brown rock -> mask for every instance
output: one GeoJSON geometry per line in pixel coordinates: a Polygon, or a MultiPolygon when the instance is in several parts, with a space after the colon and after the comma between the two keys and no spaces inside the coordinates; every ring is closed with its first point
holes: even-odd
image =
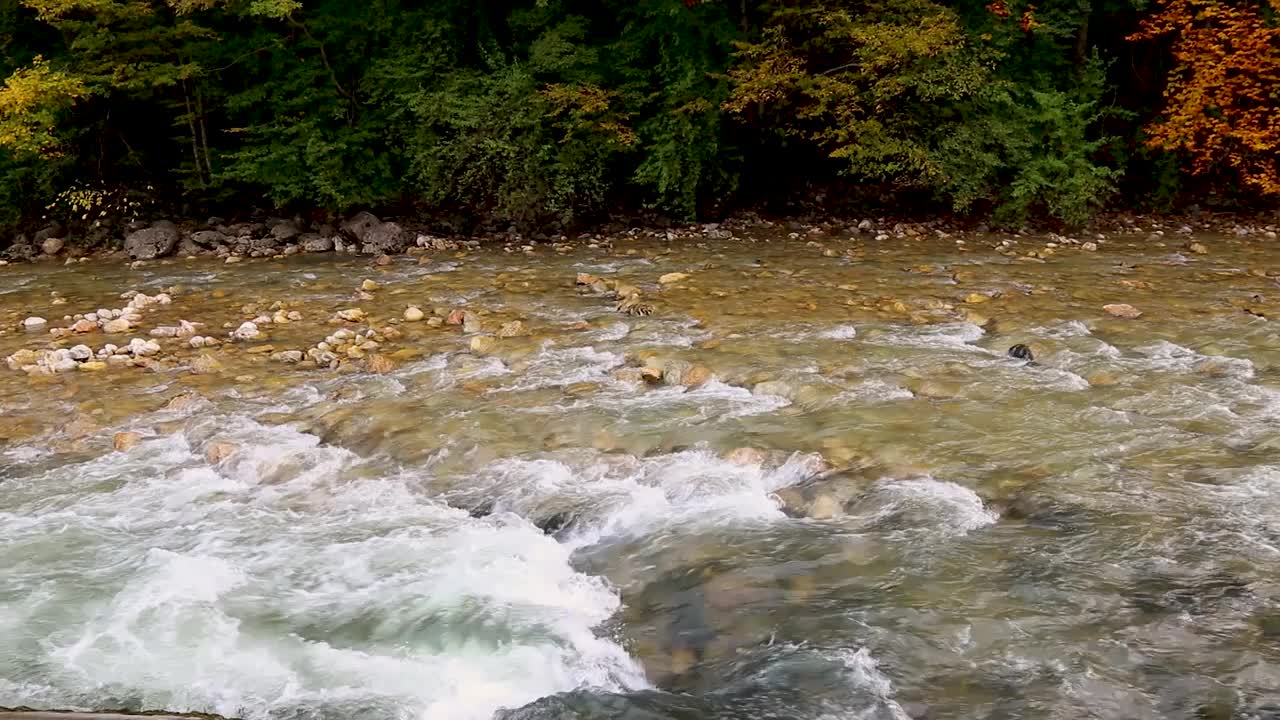
{"type": "Polygon", "coordinates": [[[467,313],[465,309],[455,309],[449,313],[446,320],[446,324],[451,325],[462,325],[466,318],[467,313]]]}
{"type": "Polygon", "coordinates": [[[194,409],[208,401],[199,393],[189,392],[174,396],[163,408],[163,410],[177,412],[185,412],[194,409]]]}
{"type": "Polygon", "coordinates": [[[691,389],[695,389],[703,385],[713,377],[712,371],[705,366],[699,365],[695,365],[685,373],[681,381],[684,386],[691,389]]]}
{"type": "Polygon", "coordinates": [[[211,464],[218,464],[230,457],[236,452],[238,446],[225,442],[214,442],[206,449],[205,456],[206,460],[211,464]]]}
{"type": "Polygon", "coordinates": [[[472,338],[470,342],[470,349],[473,353],[484,354],[491,352],[497,346],[497,338],[490,336],[478,336],[472,338]]]}
{"type": "Polygon", "coordinates": [[[511,338],[527,334],[527,330],[522,322],[517,320],[502,324],[497,332],[498,337],[503,338],[511,338]]]}
{"type": "Polygon", "coordinates": [[[397,363],[388,356],[381,354],[371,354],[365,360],[365,367],[370,372],[378,374],[386,374],[394,371],[397,367],[397,363]]]}
{"type": "Polygon", "coordinates": [[[1104,311],[1113,316],[1126,319],[1135,319],[1139,317],[1143,314],[1140,310],[1129,304],[1120,303],[1118,304],[1109,304],[1102,307],[1104,311]]]}
{"type": "Polygon", "coordinates": [[[763,451],[756,448],[745,447],[741,447],[730,451],[723,456],[725,460],[736,465],[745,466],[753,466],[757,467],[762,466],[766,459],[766,455],[763,451]]]}
{"type": "Polygon", "coordinates": [[[207,353],[200,355],[191,362],[191,371],[196,374],[209,374],[223,370],[223,364],[213,356],[207,353]]]}
{"type": "Polygon", "coordinates": [[[142,435],[136,432],[129,432],[117,432],[113,437],[113,446],[116,451],[127,451],[140,443],[143,438],[142,435]]]}
{"type": "Polygon", "coordinates": [[[72,331],[78,333],[87,333],[92,332],[98,329],[98,325],[94,322],[85,318],[74,323],[71,328],[72,331]]]}

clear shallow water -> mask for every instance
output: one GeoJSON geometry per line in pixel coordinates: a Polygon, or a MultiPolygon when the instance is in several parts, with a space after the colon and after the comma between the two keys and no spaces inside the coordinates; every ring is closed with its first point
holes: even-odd
{"type": "Polygon", "coordinates": [[[324,257],[221,267],[185,260],[145,267],[5,268],[0,276],[0,351],[47,347],[49,337],[13,331],[21,319],[119,306],[119,292],[174,287],[174,304],[145,312],[144,328],[192,319],[219,336],[277,300],[295,303],[305,320],[267,329],[275,349],[306,349],[332,332],[331,313],[360,305],[380,327],[410,304],[484,312],[485,332],[519,318],[533,334],[501,340],[492,356],[474,356],[462,328],[400,324],[399,368],[386,376],[279,365],[260,355],[217,351],[223,371],[191,375],[193,351],[169,339],[159,373],[127,368],[43,378],[0,372],[0,706],[192,710],[249,718],[999,718],[1278,718],[1280,713],[1280,334],[1275,329],[1277,248],[1205,237],[1211,254],[1169,262],[1173,249],[1113,242],[1094,254],[1064,248],[1047,263],[1016,261],[970,239],[971,253],[939,240],[873,245],[823,237],[842,257],[761,233],[755,242],[709,246],[618,240],[616,250],[521,256],[492,250],[382,268],[324,257]],[[656,315],[631,319],[572,287],[575,272],[611,272],[644,289],[656,315]],[[651,355],[706,365],[717,378],[695,389],[639,386],[613,375],[651,355]],[[1130,302],[1146,314],[1129,322],[1100,311],[1107,302],[1130,302]],[[1004,354],[1014,342],[1033,346],[1034,366],[1004,354]],[[141,432],[136,448],[112,451],[117,431],[141,432]],[[163,409],[170,398],[193,391],[205,399],[186,408],[163,409]],[[372,301],[353,297],[362,277],[380,281],[372,301]],[[691,279],[663,289],[656,278],[678,270],[691,279]],[[235,447],[222,461],[206,456],[216,442],[235,447]],[[967,295],[1000,291],[990,302],[964,303],[967,295]]]}

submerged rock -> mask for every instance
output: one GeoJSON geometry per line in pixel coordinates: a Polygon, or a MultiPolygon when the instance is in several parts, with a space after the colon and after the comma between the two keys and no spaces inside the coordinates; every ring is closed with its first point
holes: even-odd
{"type": "Polygon", "coordinates": [[[1126,319],[1135,319],[1143,315],[1142,311],[1129,304],[1121,303],[1117,304],[1109,304],[1102,307],[1104,311],[1113,316],[1126,319]]]}
{"type": "Polygon", "coordinates": [[[1034,361],[1034,355],[1031,348],[1024,344],[1015,344],[1009,348],[1008,355],[1016,359],[1028,361],[1034,361]]]}

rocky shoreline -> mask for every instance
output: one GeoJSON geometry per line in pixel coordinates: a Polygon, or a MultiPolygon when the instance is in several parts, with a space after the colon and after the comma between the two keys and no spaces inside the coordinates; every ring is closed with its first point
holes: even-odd
{"type": "Polygon", "coordinates": [[[203,222],[159,220],[150,223],[134,222],[115,235],[98,229],[87,239],[70,232],[62,223],[54,222],[29,234],[18,234],[0,254],[0,265],[61,259],[68,263],[97,258],[144,262],[169,257],[220,257],[230,265],[248,258],[279,258],[303,253],[384,256],[453,250],[485,244],[502,244],[510,250],[530,250],[534,245],[571,246],[574,242],[607,243],[610,235],[646,236],[674,241],[734,240],[737,233],[754,227],[785,231],[793,238],[843,235],[880,242],[926,237],[968,239],[985,235],[1026,236],[1043,234],[1056,242],[1085,245],[1114,237],[1144,236],[1156,242],[1168,235],[1211,233],[1272,240],[1280,233],[1280,217],[1273,214],[1244,216],[1195,212],[1177,215],[1148,215],[1124,213],[1100,217],[1087,228],[1073,233],[1039,233],[1028,230],[998,232],[982,224],[971,226],[944,219],[902,220],[891,218],[767,220],[748,213],[717,222],[665,227],[626,227],[618,225],[572,234],[523,234],[512,229],[467,237],[446,236],[411,227],[406,223],[382,219],[364,210],[339,223],[308,223],[302,218],[269,217],[260,221],[231,222],[215,217],[203,222]]]}

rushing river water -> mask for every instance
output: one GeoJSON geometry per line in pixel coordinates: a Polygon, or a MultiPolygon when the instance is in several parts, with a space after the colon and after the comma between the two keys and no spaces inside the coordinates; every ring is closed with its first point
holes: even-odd
{"type": "MultiPolygon", "coordinates": [[[[188,319],[219,338],[279,300],[304,319],[263,328],[274,351],[309,349],[335,330],[334,312],[359,306],[379,328],[414,304],[430,315],[467,307],[480,327],[399,323],[384,348],[398,366],[385,374],[278,363],[241,341],[210,352],[165,338],[159,365],[31,377],[0,366],[0,706],[195,710],[237,717],[340,720],[767,719],[1280,719],[1280,342],[1276,244],[1205,236],[1203,256],[1169,243],[1109,241],[1096,253],[1068,246],[1034,260],[1045,241],[1025,238],[998,254],[995,238],[865,241],[761,234],[709,244],[618,238],[612,249],[440,252],[429,262],[300,257],[225,267],[212,261],[0,268],[0,355],[51,346],[48,331],[21,331],[21,320],[120,307],[122,291],[171,292],[173,304],[145,309],[139,331],[188,319]],[[573,282],[579,272],[637,285],[654,314],[632,318],[573,282]],[[693,387],[640,383],[624,368],[684,360],[715,373],[693,387]],[[516,319],[529,330],[475,353],[470,340],[516,319]],[[1108,303],[1130,303],[1144,314],[1127,320],[1101,310],[1108,303]],[[188,367],[203,352],[222,366],[196,375],[188,367]],[[136,446],[113,450],[118,432],[139,433],[136,446]],[[1015,343],[1030,347],[1034,363],[1008,356],[1015,343]],[[356,298],[365,277],[381,286],[356,298]]],[[[128,343],[95,331],[61,343],[128,343]]]]}

